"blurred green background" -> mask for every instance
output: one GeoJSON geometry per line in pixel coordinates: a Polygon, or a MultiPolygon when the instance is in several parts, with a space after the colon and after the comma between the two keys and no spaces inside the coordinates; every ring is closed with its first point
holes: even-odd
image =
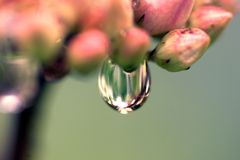
{"type": "MultiPolygon", "coordinates": [[[[37,139],[38,147],[30,153],[33,160],[114,160],[155,160],[159,159],[164,160],[240,160],[240,154],[240,50],[240,15],[231,24],[224,33],[222,37],[208,51],[199,62],[196,63],[189,71],[177,73],[171,73],[159,68],[154,64],[150,64],[152,76],[152,90],[149,99],[141,109],[128,115],[121,115],[111,109],[104,103],[99,95],[97,83],[97,75],[88,78],[80,79],[69,77],[62,81],[52,85],[52,90],[49,94],[44,106],[43,115],[37,127],[37,139]]],[[[10,119],[9,115],[0,114],[0,153],[5,148],[9,131],[10,119]]]]}

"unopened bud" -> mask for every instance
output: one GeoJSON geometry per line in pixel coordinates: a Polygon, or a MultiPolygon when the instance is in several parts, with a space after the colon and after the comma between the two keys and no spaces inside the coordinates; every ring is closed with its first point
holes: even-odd
{"type": "Polygon", "coordinates": [[[217,5],[224,8],[225,9],[233,13],[234,13],[238,12],[240,8],[239,9],[240,5],[239,0],[213,0],[215,3],[217,5]]]}
{"type": "Polygon", "coordinates": [[[82,17],[82,13],[83,9],[79,9],[77,4],[81,2],[84,7],[83,0],[79,1],[73,0],[52,0],[50,1],[46,1],[47,4],[49,8],[56,16],[61,23],[63,23],[67,29],[71,29],[71,28],[75,27],[76,24],[78,20],[78,17],[82,17]]]}
{"type": "Polygon", "coordinates": [[[88,1],[86,5],[84,7],[85,9],[82,17],[80,17],[81,21],[81,26],[83,29],[96,28],[105,32],[110,36],[114,36],[123,30],[133,26],[133,14],[131,6],[131,1],[129,0],[99,0],[95,1],[88,1]]]}
{"type": "Polygon", "coordinates": [[[205,5],[209,5],[213,4],[213,0],[195,0],[194,7],[194,9],[196,9],[200,7],[205,5]]]}
{"type": "Polygon", "coordinates": [[[200,7],[193,12],[190,18],[190,26],[193,27],[199,28],[203,30],[208,33],[211,37],[212,42],[215,40],[226,27],[232,18],[233,16],[231,12],[225,10],[220,7],[213,6],[207,5],[209,6],[204,6],[200,7]]]}
{"type": "Polygon", "coordinates": [[[95,29],[91,29],[77,35],[70,42],[68,48],[68,60],[71,67],[81,73],[86,74],[92,71],[97,68],[98,65],[108,56],[109,52],[109,40],[107,36],[107,35],[100,31],[95,29]]]}
{"type": "Polygon", "coordinates": [[[152,35],[157,35],[162,33],[167,32],[173,29],[180,28],[184,27],[184,26],[186,22],[189,17],[192,10],[194,1],[192,0],[169,0],[171,1],[163,0],[132,0],[132,3],[135,16],[135,22],[145,29],[152,35]]]}
{"type": "Polygon", "coordinates": [[[64,31],[62,27],[51,13],[42,11],[38,11],[38,14],[34,12],[18,13],[13,14],[8,22],[8,26],[2,26],[8,28],[3,29],[3,36],[9,37],[17,42],[21,51],[31,57],[43,63],[48,63],[51,59],[55,57],[56,51],[61,45],[61,40],[64,35],[64,31]]]}
{"type": "Polygon", "coordinates": [[[112,56],[113,61],[118,64],[125,70],[130,72],[138,68],[138,67],[143,61],[146,58],[148,49],[150,48],[150,39],[147,33],[143,30],[139,28],[133,27],[120,35],[116,41],[117,41],[116,49],[112,52],[114,52],[112,56]]]}
{"type": "Polygon", "coordinates": [[[195,0],[194,9],[198,9],[197,8],[202,6],[205,5],[212,5],[221,7],[225,9],[234,14],[234,13],[238,12],[240,8],[238,7],[240,7],[239,0],[195,0]]]}
{"type": "Polygon", "coordinates": [[[200,29],[196,28],[191,28],[193,29],[177,29],[170,32],[165,36],[156,49],[156,51],[154,55],[153,56],[154,61],[160,66],[165,69],[172,72],[175,72],[189,69],[194,62],[195,62],[201,57],[208,47],[210,42],[210,38],[205,32],[200,29]]]}

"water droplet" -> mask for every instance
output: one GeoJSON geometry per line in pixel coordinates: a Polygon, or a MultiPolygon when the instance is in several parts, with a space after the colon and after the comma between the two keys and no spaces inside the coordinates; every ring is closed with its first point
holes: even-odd
{"type": "Polygon", "coordinates": [[[140,3],[140,0],[133,0],[132,3],[132,7],[135,8],[139,7],[140,3]]]}
{"type": "Polygon", "coordinates": [[[7,113],[15,113],[19,112],[29,105],[28,104],[34,97],[38,88],[38,83],[37,77],[38,71],[37,66],[32,63],[29,59],[21,57],[15,58],[8,58],[1,56],[0,57],[0,108],[0,112],[7,113]]]}
{"type": "Polygon", "coordinates": [[[7,38],[0,39],[0,112],[7,113],[16,113],[22,111],[24,108],[28,107],[31,102],[35,97],[37,93],[39,81],[38,78],[39,72],[39,68],[36,62],[34,62],[23,53],[18,46],[18,45],[13,39],[5,37],[7,38]]]}
{"type": "Polygon", "coordinates": [[[98,80],[100,92],[105,102],[111,106],[114,109],[118,111],[123,114],[126,114],[137,109],[141,106],[142,106],[145,101],[149,95],[151,82],[150,79],[150,74],[147,62],[143,62],[138,69],[132,72],[126,72],[117,65],[112,63],[111,60],[106,60],[103,65],[98,80]]]}

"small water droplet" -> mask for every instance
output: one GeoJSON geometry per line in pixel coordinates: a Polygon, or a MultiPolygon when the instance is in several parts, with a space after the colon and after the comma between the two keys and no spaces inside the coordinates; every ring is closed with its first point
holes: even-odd
{"type": "Polygon", "coordinates": [[[111,106],[114,109],[118,111],[122,114],[126,114],[137,109],[142,106],[145,101],[149,95],[151,82],[150,79],[150,73],[147,62],[145,61],[142,63],[138,69],[132,72],[126,72],[117,65],[112,63],[111,60],[106,60],[103,65],[98,80],[100,92],[105,102],[111,106]]]}
{"type": "Polygon", "coordinates": [[[38,69],[37,65],[32,63],[29,59],[21,57],[13,58],[7,58],[4,56],[0,56],[0,108],[0,112],[7,113],[16,113],[22,111],[34,97],[38,88],[38,81],[37,79],[38,69]]]}
{"type": "Polygon", "coordinates": [[[140,0],[132,0],[132,7],[135,8],[139,7],[140,3],[140,0]]]}

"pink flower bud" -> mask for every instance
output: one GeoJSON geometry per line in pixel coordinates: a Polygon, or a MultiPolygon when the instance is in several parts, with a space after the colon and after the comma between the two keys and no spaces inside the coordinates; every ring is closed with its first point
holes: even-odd
{"type": "Polygon", "coordinates": [[[83,9],[79,9],[78,6],[79,6],[78,3],[80,3],[84,6],[83,0],[51,0],[45,2],[48,8],[55,14],[59,21],[60,21],[70,29],[75,26],[77,22],[80,16],[81,18],[82,16],[83,9]]]}
{"type": "Polygon", "coordinates": [[[197,8],[202,6],[205,5],[213,5],[221,7],[233,13],[234,13],[238,12],[240,8],[239,9],[240,5],[238,0],[195,0],[194,8],[197,9],[197,8]]]}
{"type": "Polygon", "coordinates": [[[212,42],[216,39],[229,23],[233,16],[231,12],[225,10],[220,7],[207,5],[208,6],[204,6],[200,7],[193,12],[190,18],[190,25],[193,27],[199,28],[203,30],[208,33],[211,37],[212,38],[212,42]]]}
{"type": "Polygon", "coordinates": [[[55,18],[55,17],[48,14],[42,13],[44,14],[34,15],[34,14],[28,17],[21,17],[26,19],[21,21],[17,27],[16,25],[14,30],[13,28],[13,33],[16,37],[18,41],[26,52],[30,54],[34,57],[35,57],[42,62],[46,63],[50,60],[56,56],[56,50],[60,47],[61,43],[60,43],[62,40],[64,36],[64,31],[62,27],[55,18]]]}
{"type": "Polygon", "coordinates": [[[150,39],[147,33],[143,30],[139,28],[133,27],[120,35],[116,41],[117,41],[116,49],[112,52],[114,52],[112,56],[113,61],[120,65],[124,70],[128,71],[132,71],[136,69],[144,59],[146,59],[148,49],[150,48],[150,43],[151,45],[150,39]]]}
{"type": "Polygon", "coordinates": [[[235,13],[239,11],[240,7],[239,0],[214,0],[216,4],[233,13],[235,13]]]}
{"type": "MultiPolygon", "coordinates": [[[[130,0],[99,0],[95,1],[88,1],[87,5],[85,6],[83,8],[85,7],[84,14],[83,12],[83,17],[80,17],[81,21],[81,26],[83,29],[96,28],[97,28],[107,33],[112,36],[113,35],[119,34],[119,32],[123,30],[133,26],[133,15],[130,0]]],[[[82,6],[78,7],[82,8],[82,6]]]]}
{"type": "Polygon", "coordinates": [[[194,9],[198,9],[196,8],[203,6],[204,5],[208,5],[213,4],[213,1],[215,0],[195,0],[194,7],[194,9]]]}
{"type": "Polygon", "coordinates": [[[109,40],[107,36],[107,35],[100,31],[95,29],[90,29],[92,30],[87,30],[82,33],[79,34],[71,40],[69,45],[68,48],[68,57],[69,63],[73,69],[75,69],[81,73],[87,73],[93,70],[108,56],[109,52],[109,46],[110,48],[109,40]]]}
{"type": "Polygon", "coordinates": [[[170,31],[170,30],[183,27],[189,17],[193,7],[193,0],[132,0],[133,2],[132,3],[135,15],[135,22],[137,23],[149,32],[150,34],[155,35],[170,31]]]}
{"type": "Polygon", "coordinates": [[[153,56],[154,61],[160,66],[165,69],[172,72],[175,72],[189,69],[193,63],[194,63],[201,57],[208,47],[210,42],[210,38],[205,32],[200,29],[196,28],[191,28],[193,29],[177,29],[170,32],[166,35],[156,49],[156,51],[154,55],[153,56]]]}
{"type": "Polygon", "coordinates": [[[10,38],[17,42],[21,50],[24,54],[28,54],[34,58],[44,63],[53,58],[60,44],[59,42],[64,36],[64,31],[63,27],[59,23],[53,14],[42,8],[36,11],[30,8],[25,10],[12,10],[8,11],[8,9],[0,11],[0,18],[5,16],[0,23],[0,34],[1,38],[10,38]]]}

